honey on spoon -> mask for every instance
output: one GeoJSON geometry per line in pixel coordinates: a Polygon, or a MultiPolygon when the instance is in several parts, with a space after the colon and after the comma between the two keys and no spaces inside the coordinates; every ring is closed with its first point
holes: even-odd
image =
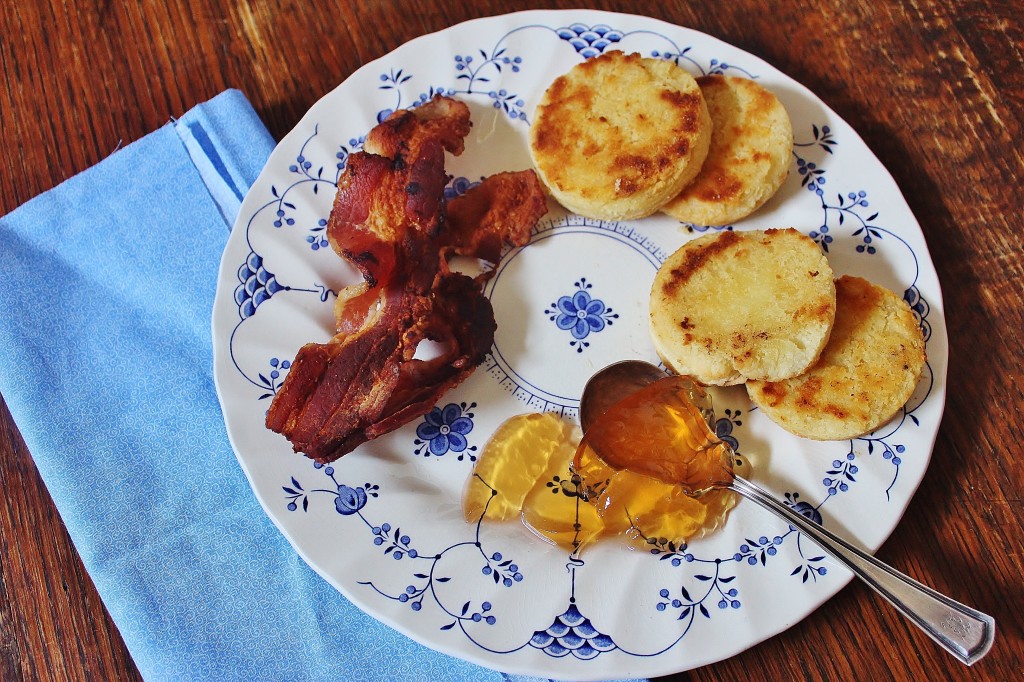
{"type": "Polygon", "coordinates": [[[649,453],[670,453],[678,449],[715,448],[722,459],[711,474],[716,483],[726,484],[731,476],[733,452],[710,433],[706,423],[700,428],[687,428],[687,422],[711,416],[710,402],[701,389],[682,377],[666,378],[659,373],[663,380],[626,399],[616,410],[591,425],[593,394],[587,399],[583,424],[586,434],[580,443],[579,430],[553,413],[518,414],[502,424],[489,440],[479,458],[462,503],[466,520],[508,521],[518,519],[536,536],[577,554],[587,545],[601,538],[623,537],[632,549],[648,550],[652,544],[680,546],[718,527],[736,502],[734,493],[717,489],[698,499],[679,482],[681,476],[700,479],[708,474],[696,469],[687,473],[674,467],[679,457],[656,458],[649,453]],[[595,438],[613,445],[601,451],[628,454],[630,445],[644,444],[636,462],[598,457],[588,443],[595,438]],[[687,391],[687,400],[678,400],[673,396],[676,391],[687,391]],[[696,410],[689,398],[703,401],[703,410],[696,410]],[[632,428],[638,422],[646,425],[640,430],[632,428]],[[647,429],[656,422],[663,428],[647,429]]]}
{"type": "Polygon", "coordinates": [[[631,379],[622,376],[633,364],[620,363],[592,378],[584,392],[581,410],[584,437],[574,459],[574,469],[586,479],[588,467],[596,466],[595,456],[615,470],[628,470],[673,485],[681,485],[688,496],[698,497],[712,490],[727,488],[734,479],[733,463],[735,455],[728,444],[718,439],[709,426],[709,417],[714,418],[710,399],[702,388],[687,377],[667,376],[656,367],[642,363],[643,374],[632,370],[631,379]],[[631,390],[610,405],[601,402],[605,397],[614,397],[621,381],[626,381],[631,390]]]}
{"type": "Polygon", "coordinates": [[[941,646],[965,664],[972,665],[989,651],[994,640],[994,618],[957,602],[899,572],[798,513],[732,470],[732,448],[712,434],[706,418],[711,406],[702,390],[683,377],[669,377],[655,366],[636,360],[613,364],[593,376],[585,388],[581,402],[581,421],[585,435],[575,459],[576,471],[586,480],[588,467],[597,467],[599,461],[613,468],[632,468],[663,481],[679,483],[689,495],[700,496],[719,489],[729,489],[767,509],[812,539],[822,549],[886,599],[941,646]]]}
{"type": "Polygon", "coordinates": [[[482,451],[463,495],[463,509],[465,521],[517,522],[543,540],[577,555],[588,545],[602,538],[624,538],[630,548],[645,551],[654,543],[680,545],[721,525],[736,496],[727,491],[716,491],[697,500],[685,494],[680,487],[628,470],[615,470],[594,456],[586,458],[586,479],[572,467],[580,439],[579,429],[554,413],[533,413],[513,416],[498,428],[482,451]]]}

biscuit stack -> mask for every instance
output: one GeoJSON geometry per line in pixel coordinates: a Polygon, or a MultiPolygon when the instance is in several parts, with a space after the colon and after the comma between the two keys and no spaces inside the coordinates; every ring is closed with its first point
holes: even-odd
{"type": "MultiPolygon", "coordinates": [[[[670,369],[708,385],[745,384],[752,401],[777,424],[800,436],[824,441],[859,437],[885,424],[910,398],[926,363],[923,333],[908,305],[893,293],[858,277],[833,278],[833,271],[816,243],[793,228],[759,231],[721,231],[688,242],[664,262],[656,276],[650,297],[650,330],[659,355],[670,369]]],[[[788,113],[776,97],[753,80],[716,75],[695,79],[673,62],[612,51],[585,61],[551,83],[537,109],[530,133],[531,152],[538,174],[552,196],[567,208],[586,217],[616,220],[641,218],[660,211],[687,223],[711,226],[731,225],[764,205],[786,180],[794,138],[788,113]]]]}
{"type": "Polygon", "coordinates": [[[818,440],[844,440],[870,433],[890,420],[912,396],[925,364],[925,341],[921,329],[907,303],[890,291],[858,277],[844,276],[833,281],[833,271],[813,240],[792,229],[719,233],[691,240],[666,260],[655,277],[650,304],[650,328],[658,353],[669,368],[709,385],[745,384],[750,398],[772,420],[795,435],[818,440]]]}
{"type": "Polygon", "coordinates": [[[788,174],[793,143],[792,127],[787,112],[774,95],[751,79],[715,75],[696,79],[674,62],[612,51],[580,63],[550,84],[537,108],[530,132],[531,155],[539,175],[552,196],[569,210],[591,218],[620,220],[640,218],[662,211],[682,221],[703,225],[728,225],[754,212],[775,194],[788,174]]]}

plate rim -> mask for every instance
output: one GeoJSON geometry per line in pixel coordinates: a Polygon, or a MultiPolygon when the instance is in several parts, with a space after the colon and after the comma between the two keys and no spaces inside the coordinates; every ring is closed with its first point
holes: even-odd
{"type": "MultiPolygon", "coordinates": [[[[410,50],[450,32],[466,29],[474,24],[529,19],[539,23],[558,17],[614,22],[621,19],[650,24],[657,30],[687,33],[751,58],[751,63],[777,72],[800,90],[799,94],[812,100],[832,118],[845,124],[854,142],[862,148],[886,175],[882,180],[905,205],[921,242],[914,247],[934,270],[934,264],[921,228],[894,177],[855,129],[806,86],[756,55],[707,33],[644,15],[601,10],[545,9],[502,13],[470,19],[416,37],[363,64],[313,103],[275,147],[244,198],[221,258],[211,324],[214,382],[232,449],[250,487],[267,516],[308,566],[352,603],[370,616],[428,648],[496,670],[514,673],[541,674],[531,667],[518,667],[515,658],[504,659],[509,665],[498,668],[493,661],[469,653],[455,645],[447,647],[437,640],[428,639],[402,622],[365,606],[366,601],[352,594],[349,589],[315,563],[272,510],[271,500],[265,498],[233,434],[220,371],[224,354],[219,335],[224,333],[218,303],[224,294],[220,288],[229,286],[237,263],[229,263],[227,257],[236,231],[245,231],[245,225],[258,201],[251,198],[253,189],[262,186],[273,173],[272,163],[302,136],[316,116],[355,77],[378,68],[386,60],[405,50],[410,50]]],[[[940,283],[936,275],[930,284],[935,293],[930,293],[931,314],[941,321],[941,332],[933,345],[929,338],[929,359],[935,359],[933,381],[931,399],[937,403],[936,423],[923,440],[921,475],[908,489],[905,502],[889,528],[885,529],[881,540],[869,548],[873,553],[889,538],[901,520],[930,467],[946,402],[948,370],[948,338],[940,283]]],[[[792,627],[833,598],[853,577],[848,574],[837,580],[835,588],[803,614],[753,642],[747,642],[730,653],[691,665],[682,661],[642,675],[657,675],[680,672],[730,657],[792,627]]],[[[556,679],[603,680],[606,675],[566,675],[557,669],[542,673],[556,679]]]]}

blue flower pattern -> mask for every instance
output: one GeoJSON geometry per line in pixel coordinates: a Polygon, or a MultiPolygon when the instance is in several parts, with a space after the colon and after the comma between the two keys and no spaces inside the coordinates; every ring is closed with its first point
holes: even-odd
{"type": "Polygon", "coordinates": [[[287,372],[291,366],[291,362],[287,360],[280,360],[276,357],[269,359],[269,364],[271,368],[270,372],[266,374],[260,372],[259,377],[260,384],[267,390],[257,398],[263,400],[271,398],[276,394],[283,382],[283,373],[287,372]]]}
{"type": "Polygon", "coordinates": [[[578,290],[570,296],[563,295],[544,311],[559,329],[570,332],[574,340],[569,343],[575,347],[578,354],[591,344],[585,340],[590,334],[600,332],[620,316],[600,299],[593,298],[589,292],[592,286],[583,276],[573,284],[578,290]]]}
{"type": "Polygon", "coordinates": [[[418,426],[416,430],[417,439],[413,442],[417,447],[416,454],[439,457],[451,452],[460,453],[459,460],[466,456],[473,462],[476,458],[474,454],[476,447],[471,448],[466,437],[473,429],[473,415],[472,410],[477,404],[460,404],[450,403],[441,408],[435,407],[425,415],[424,419],[418,426]]]}
{"type": "Polygon", "coordinates": [[[286,508],[294,513],[301,505],[303,512],[308,511],[309,505],[309,494],[314,493],[325,493],[333,496],[336,510],[341,516],[348,516],[359,513],[362,508],[366,505],[370,497],[378,497],[379,485],[368,483],[355,488],[338,482],[335,476],[335,470],[333,466],[314,463],[315,468],[323,469],[325,474],[330,478],[333,484],[331,489],[320,488],[307,491],[293,475],[289,486],[282,486],[287,501],[286,508]]]}
{"type": "MultiPolygon", "coordinates": [[[[447,553],[472,548],[482,564],[480,572],[492,578],[494,583],[505,588],[510,588],[526,579],[517,564],[498,551],[486,554],[479,540],[456,543],[438,552],[424,553],[417,549],[413,537],[387,521],[375,525],[364,513],[370,499],[379,497],[379,486],[370,482],[356,487],[339,482],[334,466],[314,463],[314,468],[320,470],[331,480],[331,488],[317,488],[306,490],[295,476],[291,477],[289,485],[282,486],[288,512],[309,511],[309,497],[315,493],[333,496],[335,509],[340,516],[360,519],[373,539],[373,545],[381,549],[382,553],[396,561],[408,560],[419,564],[425,562],[429,566],[412,574],[415,581],[396,594],[385,593],[371,581],[359,581],[386,598],[409,606],[412,611],[418,612],[423,609],[425,599],[429,597],[438,608],[453,618],[440,630],[448,630],[458,627],[469,636],[465,628],[470,623],[493,625],[498,622],[497,616],[491,612],[493,607],[489,601],[480,602],[479,608],[474,609],[470,600],[457,609],[450,605],[438,594],[437,586],[450,582],[451,578],[438,572],[437,565],[447,553]]],[[[486,511],[477,520],[477,536],[486,511]]]]}
{"type": "Polygon", "coordinates": [[[353,488],[346,485],[339,485],[337,495],[335,502],[335,506],[338,513],[344,516],[355,514],[366,505],[368,498],[366,489],[362,487],[353,488]]]}

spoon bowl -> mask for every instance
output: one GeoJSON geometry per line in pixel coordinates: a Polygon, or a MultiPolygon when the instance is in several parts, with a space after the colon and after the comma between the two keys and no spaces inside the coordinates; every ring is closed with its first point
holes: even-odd
{"type": "MultiPolygon", "coordinates": [[[[688,485],[683,487],[686,494],[696,498],[712,489],[729,489],[776,515],[813,540],[824,551],[871,587],[941,646],[966,665],[971,665],[988,653],[994,641],[995,623],[992,617],[958,602],[916,581],[875,558],[847,540],[800,514],[757,485],[733,472],[730,478],[711,481],[706,485],[688,485]]],[[[668,375],[658,367],[644,361],[628,360],[609,365],[594,375],[586,385],[581,399],[580,420],[585,436],[594,425],[619,402],[668,375]]],[[[696,405],[705,418],[706,436],[717,440],[707,424],[714,422],[711,405],[696,405]]],[[[606,462],[613,462],[618,458],[602,450],[602,442],[591,438],[590,447],[606,462]]],[[[676,396],[680,400],[691,400],[682,392],[676,396]]]]}
{"type": "Polygon", "coordinates": [[[581,400],[580,411],[581,426],[584,432],[588,431],[599,416],[622,398],[643,388],[667,376],[661,368],[647,362],[636,360],[625,360],[608,365],[590,378],[585,386],[581,400]]]}

